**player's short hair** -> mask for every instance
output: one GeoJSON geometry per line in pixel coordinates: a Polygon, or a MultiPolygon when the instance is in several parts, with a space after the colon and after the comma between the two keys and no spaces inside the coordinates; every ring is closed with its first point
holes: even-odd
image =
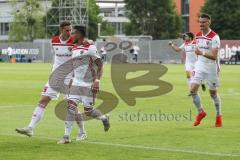
{"type": "Polygon", "coordinates": [[[210,15],[206,13],[202,13],[199,17],[200,18],[206,18],[210,20],[211,20],[211,16],[210,15]]]}
{"type": "Polygon", "coordinates": [[[82,34],[82,36],[84,36],[85,38],[86,34],[86,27],[78,25],[77,25],[73,27],[74,29],[78,31],[78,32],[82,34]]]}
{"type": "MultiPolygon", "coordinates": [[[[185,36],[186,35],[193,39],[194,39],[194,34],[191,32],[187,32],[183,35],[185,36]]],[[[185,38],[184,37],[184,39],[185,39],[185,38]]]]}
{"type": "Polygon", "coordinates": [[[63,28],[66,26],[70,26],[71,24],[71,23],[67,21],[64,21],[60,23],[60,27],[63,28]]]}

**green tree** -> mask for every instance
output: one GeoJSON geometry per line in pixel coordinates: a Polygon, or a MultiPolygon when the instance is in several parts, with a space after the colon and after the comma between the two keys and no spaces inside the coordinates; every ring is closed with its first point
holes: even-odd
{"type": "Polygon", "coordinates": [[[179,15],[177,14],[175,5],[172,0],[125,0],[126,5],[127,15],[131,22],[130,23],[126,25],[125,30],[126,34],[131,35],[138,35],[136,34],[145,35],[150,35],[155,39],[162,39],[175,38],[177,34],[181,31],[181,20],[179,15]]]}
{"type": "Polygon", "coordinates": [[[102,24],[101,25],[101,36],[106,35],[112,35],[114,34],[114,30],[112,26],[107,23],[107,21],[103,21],[103,18],[99,16],[100,11],[99,7],[96,3],[96,0],[89,0],[89,38],[95,40],[98,36],[98,23],[102,24]]]}
{"type": "Polygon", "coordinates": [[[42,18],[44,13],[43,12],[40,3],[36,0],[27,0],[23,3],[25,4],[19,8],[18,6],[17,8],[17,1],[11,1],[14,12],[12,14],[14,15],[14,19],[12,23],[10,23],[10,31],[9,36],[10,41],[33,41],[33,39],[38,38],[42,38],[44,37],[44,33],[43,20],[42,18]]]}
{"type": "Polygon", "coordinates": [[[240,1],[238,0],[207,0],[201,11],[205,13],[211,14],[212,20],[211,28],[218,33],[221,39],[240,39],[240,32],[239,28],[240,24],[240,1]]]}
{"type": "Polygon", "coordinates": [[[46,14],[43,18],[44,25],[46,30],[47,37],[50,38],[55,35],[59,34],[59,8],[58,10],[59,4],[59,0],[52,0],[52,5],[51,3],[52,8],[49,9],[46,14]],[[46,26],[47,24],[51,24],[52,25],[51,27],[47,27],[46,29],[46,26]]]}

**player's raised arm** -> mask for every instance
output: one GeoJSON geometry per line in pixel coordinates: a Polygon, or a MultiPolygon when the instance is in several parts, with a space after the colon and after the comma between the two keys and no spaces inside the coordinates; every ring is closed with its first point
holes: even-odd
{"type": "Polygon", "coordinates": [[[171,48],[177,52],[181,52],[182,50],[182,48],[184,44],[179,47],[178,47],[171,41],[170,40],[168,44],[172,47],[171,48]]]}

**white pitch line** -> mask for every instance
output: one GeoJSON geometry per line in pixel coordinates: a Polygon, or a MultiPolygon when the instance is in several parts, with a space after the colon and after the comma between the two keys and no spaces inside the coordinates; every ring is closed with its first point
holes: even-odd
{"type": "MultiPolygon", "coordinates": [[[[87,140],[82,142],[83,143],[93,144],[100,145],[111,146],[115,147],[126,148],[149,150],[154,150],[170,152],[186,153],[191,154],[206,155],[210,156],[227,157],[240,157],[240,155],[239,154],[221,153],[215,152],[199,151],[195,150],[177,149],[168,148],[158,147],[154,147],[138,145],[123,144],[113,143],[106,142],[90,141],[87,140]]],[[[60,139],[50,137],[36,136],[34,136],[34,138],[43,139],[52,140],[56,141],[60,139]]],[[[1,134],[0,132],[0,135],[5,136],[26,137],[22,135],[10,134],[1,134]]]]}
{"type": "Polygon", "coordinates": [[[31,107],[35,105],[3,105],[5,106],[0,106],[0,109],[12,108],[25,107],[31,107]]]}

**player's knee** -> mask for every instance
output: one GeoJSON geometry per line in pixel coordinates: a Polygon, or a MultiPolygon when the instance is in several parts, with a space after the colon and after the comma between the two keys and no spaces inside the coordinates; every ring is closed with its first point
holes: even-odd
{"type": "Polygon", "coordinates": [[[190,92],[193,93],[197,93],[199,85],[194,83],[192,83],[191,86],[190,92]]]}
{"type": "Polygon", "coordinates": [[[68,105],[77,106],[77,105],[74,101],[70,100],[67,101],[68,105]]]}
{"type": "Polygon", "coordinates": [[[45,96],[41,97],[41,99],[39,100],[39,104],[42,104],[44,107],[45,108],[51,100],[51,98],[47,96],[45,96]]]}
{"type": "Polygon", "coordinates": [[[94,110],[93,106],[85,106],[84,109],[84,113],[88,116],[90,116],[93,110],[94,110]]]}
{"type": "Polygon", "coordinates": [[[191,91],[190,92],[191,96],[194,97],[197,95],[197,92],[191,91]]]}
{"type": "Polygon", "coordinates": [[[209,93],[212,98],[216,97],[217,95],[217,91],[215,90],[209,90],[209,93]]]}

